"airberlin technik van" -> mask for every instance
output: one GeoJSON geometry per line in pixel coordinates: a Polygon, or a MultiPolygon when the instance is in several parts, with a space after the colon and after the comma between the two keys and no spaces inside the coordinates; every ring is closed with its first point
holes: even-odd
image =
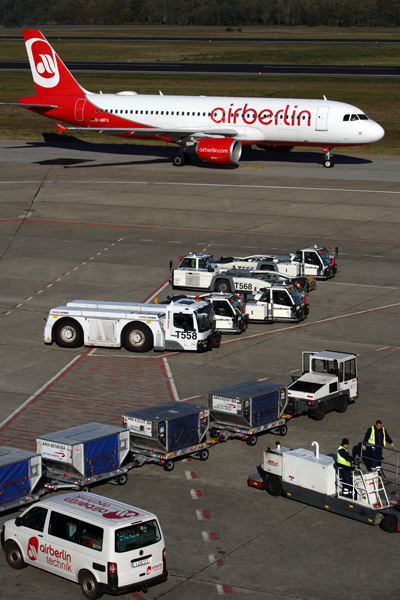
{"type": "Polygon", "coordinates": [[[147,588],[167,580],[165,544],[160,525],[155,515],[141,509],[107,498],[89,493],[73,492],[40,501],[25,511],[22,515],[5,522],[1,533],[1,540],[8,564],[13,568],[20,569],[29,564],[80,584],[84,596],[90,600],[100,598],[104,592],[114,595],[137,591],[147,591],[147,588]]]}

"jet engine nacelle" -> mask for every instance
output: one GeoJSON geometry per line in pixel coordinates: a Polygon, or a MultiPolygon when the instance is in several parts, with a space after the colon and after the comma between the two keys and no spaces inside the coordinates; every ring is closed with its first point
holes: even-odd
{"type": "Polygon", "coordinates": [[[226,164],[237,163],[241,157],[242,147],[240,141],[229,138],[220,138],[216,139],[204,138],[199,140],[196,149],[197,154],[199,158],[205,161],[221,164],[226,164]]]}

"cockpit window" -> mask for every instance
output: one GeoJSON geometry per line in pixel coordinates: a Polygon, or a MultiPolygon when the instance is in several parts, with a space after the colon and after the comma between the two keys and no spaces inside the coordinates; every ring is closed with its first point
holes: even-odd
{"type": "Polygon", "coordinates": [[[358,116],[360,120],[368,120],[368,117],[364,114],[360,114],[356,115],[358,116]]]}
{"type": "Polygon", "coordinates": [[[353,121],[354,121],[358,120],[358,116],[356,114],[352,114],[350,120],[353,121]]]}
{"type": "Polygon", "coordinates": [[[351,115],[347,114],[345,116],[344,114],[343,121],[349,121],[350,116],[351,115]]]}

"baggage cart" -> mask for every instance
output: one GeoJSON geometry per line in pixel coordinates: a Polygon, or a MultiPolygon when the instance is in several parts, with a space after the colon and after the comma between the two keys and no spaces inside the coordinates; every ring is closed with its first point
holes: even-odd
{"type": "Polygon", "coordinates": [[[210,409],[211,421],[210,436],[226,442],[229,438],[240,438],[246,441],[248,445],[253,446],[257,443],[257,434],[268,431],[284,436],[287,432],[286,422],[291,418],[285,412],[288,399],[286,386],[265,381],[252,380],[229,386],[208,392],[208,405],[210,409]]]}
{"type": "Polygon", "coordinates": [[[47,482],[45,488],[56,491],[60,489],[73,489],[88,491],[89,487],[95,483],[106,481],[113,484],[124,485],[127,480],[127,473],[132,465],[123,464],[129,453],[129,435],[125,429],[93,422],[42,436],[37,439],[37,451],[42,457],[47,482]]]}
{"type": "Polygon", "coordinates": [[[32,452],[7,446],[0,446],[0,513],[6,511],[22,507],[38,500],[46,491],[44,487],[39,487],[42,482],[42,459],[40,455],[32,452]]]}
{"type": "Polygon", "coordinates": [[[209,426],[209,411],[207,407],[179,402],[170,402],[163,404],[144,408],[129,412],[123,413],[123,425],[129,431],[130,439],[131,460],[137,466],[141,466],[146,463],[153,462],[162,465],[165,471],[173,471],[175,460],[189,456],[203,461],[207,460],[209,455],[207,439],[207,433],[209,426]]]}

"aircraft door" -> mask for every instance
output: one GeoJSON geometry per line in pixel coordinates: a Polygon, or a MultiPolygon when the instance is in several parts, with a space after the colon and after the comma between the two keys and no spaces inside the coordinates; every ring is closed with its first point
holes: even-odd
{"type": "Polygon", "coordinates": [[[84,120],[84,107],[87,99],[83,99],[81,98],[76,101],[75,108],[75,120],[79,122],[85,121],[84,120]]]}
{"type": "Polygon", "coordinates": [[[327,122],[329,110],[329,106],[320,106],[318,108],[316,122],[316,130],[319,131],[327,131],[328,129],[327,122]]]}

